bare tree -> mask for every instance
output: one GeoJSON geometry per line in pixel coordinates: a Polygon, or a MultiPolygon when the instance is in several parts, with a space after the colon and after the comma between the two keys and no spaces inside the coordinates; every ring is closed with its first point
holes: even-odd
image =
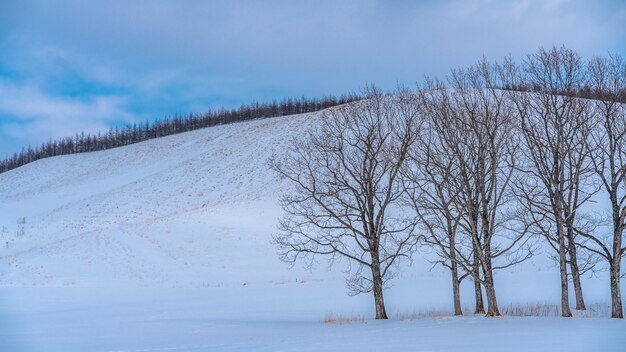
{"type": "Polygon", "coordinates": [[[616,318],[623,318],[623,313],[620,288],[621,262],[626,251],[624,244],[624,230],[626,219],[626,107],[622,102],[626,97],[626,65],[621,56],[614,55],[607,57],[597,57],[591,60],[588,65],[590,86],[594,93],[593,107],[597,121],[596,128],[590,136],[590,149],[593,154],[593,166],[601,182],[601,186],[608,196],[610,202],[611,224],[610,234],[584,232],[580,234],[591,241],[586,248],[608,262],[609,266],[612,303],[612,310],[611,317],[616,318]]]}
{"type": "Polygon", "coordinates": [[[273,157],[270,161],[271,167],[294,186],[293,192],[282,196],[281,205],[286,214],[280,222],[280,233],[273,238],[283,261],[292,263],[301,258],[311,265],[317,255],[328,256],[330,263],[345,257],[351,263],[352,275],[347,281],[350,294],[373,291],[377,319],[387,319],[382,288],[392,276],[400,260],[409,258],[417,242],[414,233],[415,217],[402,209],[400,199],[405,191],[399,177],[399,172],[406,159],[409,148],[416,141],[416,133],[419,129],[418,102],[414,93],[401,88],[394,95],[385,95],[374,87],[365,89],[364,100],[326,110],[318,129],[308,132],[304,138],[295,140],[283,158],[273,157]]]}
{"type": "MultiPolygon", "coordinates": [[[[515,201],[510,191],[510,183],[514,174],[518,144],[514,131],[511,110],[506,98],[506,93],[496,88],[502,79],[500,65],[492,65],[483,60],[467,69],[453,70],[449,80],[451,90],[437,89],[422,90],[423,105],[430,107],[427,114],[428,128],[435,136],[436,143],[427,153],[424,165],[435,163],[440,165],[428,169],[424,175],[435,195],[429,202],[434,206],[445,224],[443,228],[445,236],[435,235],[431,227],[429,239],[437,244],[441,254],[457,264],[477,282],[484,287],[487,298],[487,316],[500,316],[495,290],[494,271],[516,264],[530,257],[531,253],[525,246],[524,229],[516,228],[514,215],[515,201]],[[437,183],[444,179],[446,190],[437,194],[437,183]],[[451,238],[459,242],[452,245],[451,238]]],[[[419,202],[430,195],[423,194],[415,201],[418,214],[429,207],[419,209],[419,202]]],[[[477,298],[483,298],[478,286],[477,298]]],[[[433,221],[425,221],[428,229],[433,221]]]]}
{"type": "MultiPolygon", "coordinates": [[[[430,126],[436,120],[447,121],[449,112],[448,106],[444,104],[446,95],[442,82],[428,81],[425,90],[429,91],[429,100],[423,96],[427,93],[422,92],[422,107],[425,117],[425,127],[418,143],[414,143],[408,154],[408,161],[402,170],[402,174],[408,202],[415,209],[421,224],[420,228],[424,234],[420,238],[423,243],[433,247],[440,258],[434,264],[440,264],[448,268],[451,274],[454,310],[454,315],[463,315],[460,298],[460,285],[462,280],[470,274],[459,275],[460,270],[457,261],[457,233],[462,214],[457,208],[455,202],[456,190],[453,186],[453,181],[456,177],[456,165],[454,155],[444,142],[430,126]]],[[[475,314],[484,314],[480,283],[476,280],[478,296],[475,314]]],[[[476,265],[473,269],[479,269],[476,265]]],[[[466,257],[472,256],[468,253],[466,257]]]]}
{"type": "Polygon", "coordinates": [[[509,267],[530,257],[531,252],[521,250],[525,242],[524,232],[515,229],[513,211],[515,199],[510,196],[510,182],[515,172],[518,144],[513,127],[511,110],[507,102],[507,95],[497,88],[502,80],[500,66],[488,64],[485,59],[466,70],[454,70],[450,78],[451,87],[454,91],[451,101],[455,118],[444,135],[455,154],[459,170],[459,207],[465,214],[460,225],[466,233],[470,235],[474,250],[474,259],[480,263],[482,275],[480,281],[485,289],[487,300],[487,316],[496,316],[500,315],[497,303],[494,278],[494,270],[509,267]],[[500,260],[499,265],[494,265],[494,260],[500,260]]]}
{"type": "Polygon", "coordinates": [[[568,263],[570,268],[576,295],[576,309],[585,309],[580,279],[580,270],[576,247],[578,230],[582,225],[580,209],[597,191],[592,182],[592,161],[585,143],[591,130],[589,102],[576,97],[584,78],[581,56],[567,48],[546,50],[542,48],[536,53],[528,56],[524,64],[522,80],[528,80],[524,83],[534,89],[533,93],[511,93],[519,114],[519,123],[525,143],[524,154],[524,164],[519,166],[522,172],[516,183],[517,194],[524,202],[527,223],[535,232],[544,236],[551,247],[556,251],[560,268],[562,316],[571,317],[568,299],[568,263]]]}

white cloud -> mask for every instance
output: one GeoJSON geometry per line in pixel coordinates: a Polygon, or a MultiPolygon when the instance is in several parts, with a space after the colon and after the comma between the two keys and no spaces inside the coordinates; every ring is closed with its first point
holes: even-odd
{"type": "Polygon", "coordinates": [[[26,85],[17,85],[0,81],[0,116],[4,122],[2,131],[5,136],[21,143],[38,143],[51,138],[70,136],[79,131],[94,132],[107,130],[112,123],[123,121],[129,122],[135,120],[134,116],[125,110],[124,106],[126,99],[118,96],[98,96],[88,100],[82,100],[75,98],[51,96],[35,87],[26,85]]]}
{"type": "MultiPolygon", "coordinates": [[[[510,53],[519,59],[539,46],[566,45],[586,56],[617,50],[626,56],[626,8],[618,2],[571,0],[519,0],[384,1],[380,0],[256,1],[89,1],[67,0],[55,2],[25,0],[5,6],[0,13],[0,69],[16,73],[18,79],[6,79],[0,97],[5,110],[32,120],[30,128],[45,139],[65,132],[104,126],[117,117],[133,118],[127,110],[151,119],[175,112],[202,111],[212,104],[236,105],[253,100],[264,100],[286,96],[337,94],[356,89],[367,81],[390,89],[398,81],[410,84],[427,75],[443,75],[451,68],[472,63],[484,54],[493,60],[510,53]],[[57,87],[76,79],[87,86],[109,88],[76,98],[68,97],[57,87]],[[34,120],[43,121],[36,128],[34,120]]],[[[3,127],[14,135],[32,132],[22,131],[14,124],[3,127]]]]}

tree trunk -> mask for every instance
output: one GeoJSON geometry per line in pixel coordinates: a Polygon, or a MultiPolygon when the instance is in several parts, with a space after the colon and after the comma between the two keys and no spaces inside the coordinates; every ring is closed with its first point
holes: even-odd
{"type": "Polygon", "coordinates": [[[562,228],[560,230],[558,227],[559,225],[557,220],[557,234],[559,245],[559,259],[560,269],[561,291],[561,299],[562,317],[573,317],[569,306],[568,282],[567,263],[567,258],[566,247],[564,242],[564,238],[562,228]]]}
{"type": "MultiPolygon", "coordinates": [[[[621,207],[616,206],[617,200],[614,195],[611,200],[614,205],[613,208],[614,229],[613,238],[613,251],[610,263],[610,282],[612,306],[612,310],[611,317],[623,319],[623,310],[622,306],[620,282],[621,266],[621,260],[623,256],[622,247],[622,237],[624,229],[624,220],[622,216],[622,211],[621,207]]],[[[615,195],[616,191],[612,194],[615,195]]]]}
{"type": "Polygon", "coordinates": [[[373,291],[374,295],[375,304],[376,312],[376,319],[388,319],[387,313],[386,313],[383,295],[383,283],[381,274],[380,265],[375,259],[372,264],[373,291]]]}
{"type": "Polygon", "coordinates": [[[479,262],[476,255],[476,248],[475,250],[474,260],[473,267],[473,272],[472,274],[474,283],[475,299],[475,309],[474,314],[485,314],[483,299],[482,292],[482,288],[480,282],[480,271],[479,262]]]}
{"type": "Polygon", "coordinates": [[[610,278],[612,309],[611,317],[623,319],[623,313],[621,296],[620,283],[620,259],[614,259],[610,266],[610,278]]]}
{"type": "Polygon", "coordinates": [[[488,304],[486,317],[493,317],[500,316],[500,314],[497,302],[495,287],[493,276],[493,272],[491,262],[491,258],[487,259],[483,268],[485,284],[485,290],[488,304]]]}
{"type": "Polygon", "coordinates": [[[495,286],[492,284],[486,284],[485,287],[488,305],[488,310],[486,314],[487,317],[494,317],[501,316],[501,314],[498,307],[495,289],[495,286]]]}
{"type": "MultiPolygon", "coordinates": [[[[567,264],[567,256],[568,248],[565,242],[565,238],[566,234],[564,233],[565,227],[564,221],[562,217],[563,215],[563,208],[560,197],[558,195],[554,200],[554,212],[556,219],[556,234],[558,245],[558,249],[560,273],[561,293],[561,303],[562,317],[572,317],[572,315],[569,304],[569,296],[568,285],[569,287],[567,264]]],[[[555,186],[555,189],[560,189],[558,181],[555,186]]],[[[559,182],[563,176],[560,174],[559,182]]]]}
{"type": "Polygon", "coordinates": [[[573,284],[575,292],[576,304],[576,310],[586,310],[586,307],[584,301],[581,283],[580,278],[580,273],[577,261],[576,246],[572,234],[569,233],[572,230],[568,229],[569,255],[570,261],[570,268],[572,276],[573,284]]]}
{"type": "Polygon", "coordinates": [[[454,260],[451,263],[451,270],[453,289],[454,312],[455,316],[463,315],[460,300],[460,284],[458,276],[458,271],[457,264],[454,260]]]}

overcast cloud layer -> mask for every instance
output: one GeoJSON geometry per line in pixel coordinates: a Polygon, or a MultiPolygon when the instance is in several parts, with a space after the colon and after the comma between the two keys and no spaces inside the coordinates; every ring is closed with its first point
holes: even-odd
{"type": "Polygon", "coordinates": [[[396,82],[412,84],[426,75],[445,75],[449,68],[471,64],[483,55],[497,60],[509,53],[520,59],[540,46],[565,45],[577,50],[586,57],[611,51],[626,55],[626,5],[621,1],[497,1],[477,0],[455,1],[319,1],[0,1],[0,157],[18,150],[24,145],[83,131],[90,132],[108,129],[110,125],[156,118],[179,112],[201,112],[210,107],[234,106],[255,100],[261,101],[288,96],[338,94],[356,90],[365,83],[374,83],[384,88],[392,88],[396,82]]]}

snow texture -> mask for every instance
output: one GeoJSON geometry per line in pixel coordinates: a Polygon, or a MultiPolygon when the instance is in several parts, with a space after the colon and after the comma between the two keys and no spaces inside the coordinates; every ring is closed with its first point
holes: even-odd
{"type": "MultiPolygon", "coordinates": [[[[610,299],[606,272],[584,277],[583,286],[591,310],[572,319],[553,317],[507,317],[490,319],[479,316],[449,317],[452,306],[449,274],[441,267],[432,268],[432,254],[426,250],[416,253],[413,266],[405,266],[385,295],[390,321],[373,321],[373,299],[370,295],[346,296],[344,280],[345,261],[328,268],[323,261],[310,272],[299,265],[291,269],[279,261],[270,240],[282,211],[277,203],[280,193],[289,190],[267,169],[266,159],[316,122],[318,113],[238,123],[190,132],[105,151],[44,159],[0,175],[0,351],[346,351],[626,351],[626,322],[607,318],[610,299]],[[343,317],[348,323],[323,323],[324,317],[343,317]]],[[[497,295],[502,307],[555,306],[559,301],[559,278],[557,269],[545,253],[522,265],[496,274],[497,295]]],[[[470,314],[473,301],[472,283],[466,279],[462,285],[462,301],[470,314]]]]}

